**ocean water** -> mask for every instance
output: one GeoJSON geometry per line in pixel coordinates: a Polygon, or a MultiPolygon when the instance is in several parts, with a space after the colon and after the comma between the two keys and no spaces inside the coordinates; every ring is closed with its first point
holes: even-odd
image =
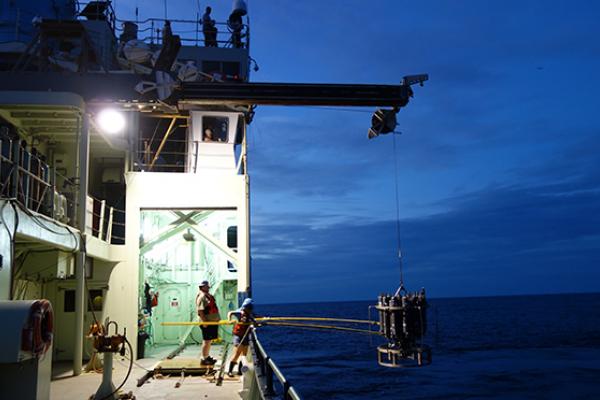
{"type": "MultiPolygon", "coordinates": [[[[433,361],[430,366],[420,368],[392,369],[378,366],[376,359],[376,345],[383,342],[380,338],[346,332],[303,330],[285,327],[266,326],[259,329],[259,337],[265,349],[304,399],[600,399],[600,294],[569,294],[563,295],[431,299],[428,315],[428,333],[425,342],[432,346],[433,361]]],[[[338,302],[301,304],[257,305],[256,313],[267,316],[322,316],[344,318],[367,319],[369,302],[338,302]]]]}

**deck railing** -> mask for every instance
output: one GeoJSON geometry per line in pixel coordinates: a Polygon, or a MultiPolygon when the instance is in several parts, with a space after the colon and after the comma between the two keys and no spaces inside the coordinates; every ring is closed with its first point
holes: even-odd
{"type": "MultiPolygon", "coordinates": [[[[170,138],[166,140],[161,144],[159,140],[155,140],[146,138],[140,138],[134,168],[136,171],[159,172],[185,172],[188,154],[187,140],[175,139],[170,138]]],[[[190,157],[197,157],[197,154],[191,154],[190,157]]],[[[197,149],[196,144],[192,148],[197,149]]]]}
{"type": "Polygon", "coordinates": [[[108,243],[115,244],[124,244],[125,241],[124,234],[125,223],[119,221],[124,221],[124,215],[120,218],[116,218],[118,214],[125,214],[124,211],[111,206],[106,207],[106,201],[87,195],[88,202],[86,224],[86,233],[108,243]]]}
{"type": "MultiPolygon", "coordinates": [[[[140,138],[137,152],[133,167],[134,171],[157,172],[187,172],[196,173],[199,169],[198,163],[199,155],[199,146],[203,141],[192,141],[177,139],[168,139],[162,144],[152,138],[140,138]]],[[[235,170],[237,174],[242,174],[245,169],[244,158],[242,155],[237,155],[236,158],[235,170]]]]}
{"type": "Polygon", "coordinates": [[[256,377],[261,394],[263,398],[268,399],[281,398],[285,400],[300,400],[301,398],[289,381],[285,377],[272,359],[268,355],[259,341],[254,331],[251,331],[251,344],[252,354],[255,366],[256,377]],[[273,379],[276,378],[277,382],[273,379]]]}
{"type": "MultiPolygon", "coordinates": [[[[79,184],[59,173],[56,168],[48,164],[40,153],[27,151],[20,139],[14,139],[0,138],[0,198],[14,199],[27,209],[50,217],[55,220],[76,227],[75,220],[76,194],[79,184]]],[[[124,243],[124,211],[106,205],[106,201],[88,196],[88,218],[86,218],[86,233],[98,238],[108,243],[120,244],[124,243]]]]}
{"type": "MultiPolygon", "coordinates": [[[[214,41],[206,43],[200,14],[196,12],[196,20],[150,18],[140,21],[127,21],[116,18],[115,12],[111,2],[103,3],[94,2],[87,11],[95,11],[95,19],[106,21],[117,38],[124,32],[124,23],[135,23],[138,27],[137,31],[139,35],[138,39],[150,44],[161,44],[165,22],[170,21],[172,33],[180,36],[181,41],[183,45],[204,47],[239,48],[249,48],[250,38],[250,30],[248,24],[242,24],[241,29],[238,34],[227,22],[215,22],[216,31],[214,41]]],[[[14,35],[14,41],[29,42],[36,29],[30,21],[38,15],[32,10],[17,8],[15,19],[0,21],[0,33],[4,35],[14,35]]],[[[81,13],[90,2],[76,1],[75,18],[81,19],[86,18],[81,13]]]]}
{"type": "Polygon", "coordinates": [[[116,33],[118,38],[125,30],[123,26],[127,23],[133,23],[137,25],[137,31],[138,39],[150,44],[162,44],[163,32],[166,20],[170,22],[172,33],[180,36],[181,43],[188,46],[234,48],[249,48],[250,30],[247,24],[242,24],[241,31],[237,35],[227,22],[216,22],[215,25],[216,30],[214,40],[205,40],[202,23],[198,14],[196,20],[165,19],[155,18],[150,18],[139,22],[122,20],[117,19],[116,33]]]}
{"type": "Polygon", "coordinates": [[[108,23],[114,33],[117,25],[116,15],[111,1],[103,2],[98,2],[96,1],[92,2],[76,1],[76,15],[81,18],[82,17],[86,17],[80,14],[86,9],[86,6],[91,3],[90,8],[87,10],[95,13],[97,20],[104,20],[108,23]]]}

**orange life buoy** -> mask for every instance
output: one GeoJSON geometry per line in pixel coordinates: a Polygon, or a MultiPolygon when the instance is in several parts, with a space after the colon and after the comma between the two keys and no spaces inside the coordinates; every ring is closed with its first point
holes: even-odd
{"type": "Polygon", "coordinates": [[[32,352],[36,357],[45,354],[52,344],[53,334],[53,310],[51,304],[48,300],[36,300],[31,307],[28,325],[23,331],[22,350],[32,352]]]}

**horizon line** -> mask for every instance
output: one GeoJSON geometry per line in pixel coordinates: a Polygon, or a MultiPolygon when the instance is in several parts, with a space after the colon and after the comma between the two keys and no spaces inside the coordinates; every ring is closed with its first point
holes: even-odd
{"type": "MultiPolygon", "coordinates": [[[[600,295],[600,291],[593,292],[566,292],[544,293],[514,294],[479,295],[457,296],[431,297],[427,297],[428,300],[433,299],[439,300],[446,299],[458,299],[481,298],[511,297],[520,297],[543,296],[575,295],[591,295],[593,294],[600,295]]],[[[358,300],[316,300],[274,303],[273,302],[265,303],[258,303],[262,305],[280,305],[303,304],[326,303],[336,303],[359,302],[370,302],[368,301],[376,302],[376,299],[362,299],[358,300]]]]}

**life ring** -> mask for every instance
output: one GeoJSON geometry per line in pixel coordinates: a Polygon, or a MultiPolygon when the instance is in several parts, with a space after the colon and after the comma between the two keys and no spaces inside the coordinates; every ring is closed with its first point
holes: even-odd
{"type": "Polygon", "coordinates": [[[53,334],[53,310],[51,304],[48,300],[37,300],[31,305],[28,325],[23,331],[22,350],[31,352],[34,356],[38,357],[46,353],[52,344],[53,334]]]}

